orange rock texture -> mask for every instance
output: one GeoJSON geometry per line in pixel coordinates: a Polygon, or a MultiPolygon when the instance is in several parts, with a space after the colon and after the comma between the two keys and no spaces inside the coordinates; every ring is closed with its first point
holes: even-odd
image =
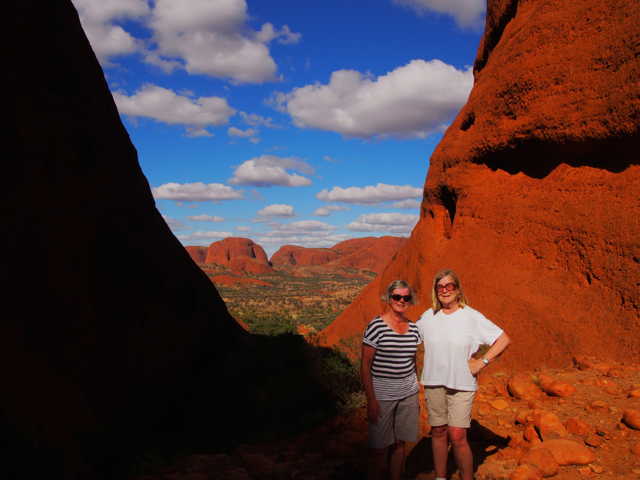
{"type": "Polygon", "coordinates": [[[486,28],[474,67],[475,82],[468,101],[433,152],[425,185],[420,220],[409,241],[383,272],[324,333],[329,346],[344,337],[363,332],[365,325],[385,307],[379,296],[389,282],[397,278],[407,279],[417,291],[421,304],[410,309],[407,317],[415,319],[430,306],[429,292],[435,272],[446,267],[458,272],[471,305],[506,330],[515,343],[501,360],[501,368],[532,369],[539,365],[567,366],[572,354],[583,355],[605,352],[613,359],[638,361],[639,327],[640,241],[640,3],[623,0],[597,0],[562,2],[555,0],[489,0],[486,28]]]}
{"type": "MultiPolygon", "coordinates": [[[[137,154],[121,121],[101,68],[85,36],[72,1],[24,0],[3,5],[0,41],[0,89],[12,95],[3,97],[0,127],[5,188],[0,192],[3,232],[0,238],[0,427],[4,440],[10,428],[20,433],[20,446],[32,441],[48,453],[50,448],[67,456],[66,471],[54,478],[93,478],[83,470],[81,456],[75,446],[77,430],[95,426],[120,424],[134,418],[157,423],[174,420],[169,411],[179,384],[196,384],[207,364],[230,351],[236,340],[247,335],[230,315],[212,283],[194,263],[160,216],[137,160],[137,154]],[[36,257],[27,253],[44,247],[46,254],[36,257]]],[[[34,466],[45,460],[33,457],[34,466]]]]}
{"type": "Polygon", "coordinates": [[[244,272],[257,274],[272,273],[273,269],[270,265],[266,254],[263,248],[249,239],[236,237],[229,237],[211,244],[208,248],[205,263],[211,263],[232,268],[236,274],[240,274],[244,272]]]}
{"type": "Polygon", "coordinates": [[[367,237],[348,240],[337,244],[331,248],[308,248],[290,245],[283,246],[270,258],[274,269],[286,269],[309,265],[326,265],[328,269],[346,267],[361,269],[367,269],[380,274],[391,260],[396,252],[408,242],[408,238],[385,236],[379,238],[373,237],[367,237]]]}

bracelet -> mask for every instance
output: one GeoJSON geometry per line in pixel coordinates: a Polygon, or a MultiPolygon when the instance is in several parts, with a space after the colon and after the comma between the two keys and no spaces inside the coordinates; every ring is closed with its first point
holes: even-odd
{"type": "Polygon", "coordinates": [[[485,365],[489,365],[489,360],[487,359],[483,356],[481,356],[481,360],[483,361],[485,365]]]}

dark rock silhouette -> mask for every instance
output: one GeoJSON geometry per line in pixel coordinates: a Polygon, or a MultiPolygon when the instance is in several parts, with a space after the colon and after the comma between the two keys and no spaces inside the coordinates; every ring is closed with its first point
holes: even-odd
{"type": "Polygon", "coordinates": [[[419,222],[407,244],[385,270],[324,333],[328,345],[354,333],[362,333],[365,326],[383,307],[379,295],[394,278],[406,278],[419,293],[421,304],[409,310],[408,316],[415,319],[430,306],[430,289],[435,272],[446,267],[457,271],[473,306],[505,329],[515,342],[501,361],[502,368],[531,369],[540,365],[563,367],[570,363],[571,354],[603,354],[619,361],[638,361],[640,333],[638,286],[640,282],[640,43],[640,6],[637,2],[593,0],[558,3],[551,1],[489,0],[486,29],[475,64],[475,83],[468,101],[445,134],[431,157],[419,222]]]}
{"type": "Polygon", "coordinates": [[[0,62],[2,177],[4,185],[0,193],[3,232],[0,238],[0,420],[3,440],[10,442],[7,433],[38,446],[51,446],[62,477],[90,475],[77,448],[78,431],[119,424],[171,426],[173,405],[181,386],[195,380],[208,363],[226,354],[244,332],[228,313],[214,286],[175,238],[156,209],[147,182],[137,162],[137,154],[121,122],[103,74],[80,25],[76,11],[70,1],[26,0],[4,4],[0,24],[0,62]]]}

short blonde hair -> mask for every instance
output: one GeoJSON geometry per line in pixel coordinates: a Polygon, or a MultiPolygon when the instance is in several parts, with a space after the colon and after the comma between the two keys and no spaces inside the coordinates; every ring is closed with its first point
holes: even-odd
{"type": "Polygon", "coordinates": [[[438,283],[441,280],[446,277],[450,277],[455,285],[459,292],[457,301],[460,308],[466,307],[469,303],[457,275],[451,270],[447,269],[443,269],[438,272],[434,278],[431,292],[432,306],[434,314],[443,308],[442,304],[439,299],[437,294],[436,287],[438,283]]]}
{"type": "Polygon", "coordinates": [[[391,300],[390,297],[394,290],[398,289],[407,288],[409,289],[409,292],[412,298],[411,299],[410,305],[416,305],[419,303],[416,297],[415,293],[410,285],[406,281],[402,280],[395,280],[390,283],[386,289],[385,293],[381,297],[382,301],[389,304],[391,300]]]}

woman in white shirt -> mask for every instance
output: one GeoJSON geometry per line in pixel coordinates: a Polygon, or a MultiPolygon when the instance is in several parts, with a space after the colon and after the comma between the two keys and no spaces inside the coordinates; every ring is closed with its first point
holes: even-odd
{"type": "Polygon", "coordinates": [[[473,457],[466,436],[471,420],[471,409],[477,386],[476,375],[486,366],[497,358],[511,343],[509,336],[479,312],[470,307],[459,280],[453,271],[444,269],[436,274],[432,288],[432,307],[421,316],[417,323],[424,345],[424,366],[420,383],[425,386],[424,393],[432,439],[432,447],[436,480],[445,479],[449,440],[459,469],[460,480],[473,480],[473,457]],[[478,360],[472,358],[482,344],[491,345],[490,349],[478,360]]]}

